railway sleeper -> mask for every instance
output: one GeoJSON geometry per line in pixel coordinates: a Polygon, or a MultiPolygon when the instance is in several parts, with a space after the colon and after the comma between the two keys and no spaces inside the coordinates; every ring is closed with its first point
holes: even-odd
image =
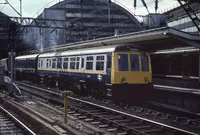
{"type": "Polygon", "coordinates": [[[76,114],[73,114],[73,116],[80,116],[82,114],[78,113],[74,113],[76,114]]]}
{"type": "Polygon", "coordinates": [[[83,121],[87,122],[90,122],[94,120],[93,118],[88,118],[83,121]]]}
{"type": "Polygon", "coordinates": [[[0,131],[0,134],[5,135],[14,133],[17,134],[22,134],[22,131],[20,130],[15,130],[9,131],[11,130],[7,131],[9,130],[3,130],[5,131],[0,131]]]}
{"type": "Polygon", "coordinates": [[[136,126],[130,126],[131,128],[136,129],[140,129],[151,128],[151,126],[149,125],[140,125],[136,126]]]}
{"type": "Polygon", "coordinates": [[[97,126],[100,128],[105,128],[109,126],[108,124],[101,124],[97,126]]]}
{"type": "Polygon", "coordinates": [[[110,127],[112,128],[108,128],[107,131],[112,132],[119,130],[115,127],[110,127]]]}
{"type": "Polygon", "coordinates": [[[100,110],[87,110],[88,112],[93,113],[98,113],[103,111],[100,110]]]}
{"type": "Polygon", "coordinates": [[[132,121],[129,119],[120,119],[118,120],[114,120],[114,122],[119,123],[125,123],[126,122],[127,123],[132,121]]]}
{"type": "Polygon", "coordinates": [[[91,124],[96,125],[100,124],[100,121],[95,121],[91,122],[91,124]]]}
{"type": "Polygon", "coordinates": [[[122,116],[116,116],[118,115],[109,117],[107,118],[110,120],[122,119],[122,116]]]}
{"type": "Polygon", "coordinates": [[[118,133],[116,134],[118,135],[127,135],[127,132],[120,132],[118,133]]]}
{"type": "Polygon", "coordinates": [[[159,129],[154,129],[142,130],[142,132],[147,133],[151,133],[163,131],[163,129],[161,128],[157,128],[159,129]]]}
{"type": "Polygon", "coordinates": [[[84,119],[88,117],[86,116],[80,116],[77,118],[82,119],[84,119]]]}

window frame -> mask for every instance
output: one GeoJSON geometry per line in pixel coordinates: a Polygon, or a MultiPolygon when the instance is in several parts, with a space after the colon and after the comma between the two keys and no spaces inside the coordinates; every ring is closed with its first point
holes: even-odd
{"type": "Polygon", "coordinates": [[[69,57],[63,57],[62,65],[62,69],[65,70],[69,70],[69,57]],[[64,68],[64,63],[67,62],[67,68],[64,68]],[[67,60],[68,61],[65,60],[66,58],[67,60]]]}
{"type": "Polygon", "coordinates": [[[130,60],[130,71],[133,72],[140,72],[141,70],[141,60],[140,55],[141,57],[140,53],[131,53],[129,54],[130,60]],[[138,70],[132,70],[132,64],[131,59],[131,55],[137,55],[138,57],[138,70]]]}
{"type": "Polygon", "coordinates": [[[71,70],[76,70],[76,56],[67,57],[70,59],[68,59],[69,61],[69,65],[68,69],[71,70]],[[74,69],[71,69],[71,64],[73,61],[74,65],[74,69]],[[74,59],[72,62],[71,60],[73,57],[74,59]]]}
{"type": "Polygon", "coordinates": [[[38,68],[45,68],[44,64],[45,66],[45,58],[40,58],[39,61],[40,64],[39,65],[40,67],[38,68]]]}
{"type": "Polygon", "coordinates": [[[107,54],[96,54],[94,55],[79,55],[73,56],[75,55],[71,56],[63,56],[62,59],[62,69],[65,70],[69,70],[74,71],[72,70],[76,71],[74,70],[81,72],[93,72],[106,73],[107,69],[107,54]],[[98,61],[103,61],[103,63],[104,61],[103,70],[96,70],[96,65],[98,61]],[[71,58],[75,58],[75,60],[73,61],[75,64],[75,69],[71,69],[70,67],[71,61],[72,63],[71,58]],[[93,66],[91,70],[86,69],[87,65],[87,62],[92,62],[92,66],[93,66]],[[104,60],[96,60],[98,56],[103,56],[104,58],[104,60]],[[92,60],[87,60],[88,57],[92,57],[94,59],[92,60]],[[66,68],[64,68],[64,62],[65,64],[66,62],[68,67],[66,68]],[[77,67],[77,63],[79,63],[78,65],[78,69],[77,67]]]}
{"type": "Polygon", "coordinates": [[[57,58],[53,57],[55,58],[50,59],[53,61],[51,61],[52,65],[51,63],[51,69],[57,69],[57,58]],[[55,59],[55,68],[53,68],[53,65],[55,59]]]}
{"type": "Polygon", "coordinates": [[[95,66],[94,62],[95,64],[95,56],[93,55],[86,55],[85,58],[85,71],[86,71],[90,71],[95,72],[94,68],[95,66]],[[92,69],[90,70],[91,69],[88,70],[87,67],[87,62],[91,62],[92,60],[92,69]],[[87,57],[92,57],[94,59],[90,60],[87,60],[87,57]]]}
{"type": "MultiPolygon", "coordinates": [[[[40,68],[40,60],[39,58],[37,67],[40,68]]],[[[20,66],[20,63],[19,64],[20,66]]]]}
{"type": "Polygon", "coordinates": [[[140,67],[141,71],[142,72],[149,72],[150,70],[150,65],[149,67],[150,60],[149,59],[149,55],[144,53],[145,54],[140,54],[140,58],[141,66],[140,65],[141,69],[140,67]],[[142,59],[143,61],[142,56],[144,57],[145,56],[147,61],[149,62],[145,62],[146,66],[147,66],[147,70],[144,70],[143,67],[144,67],[143,64],[142,59]],[[147,63],[147,64],[146,65],[146,63],[147,63]]]}
{"type": "Polygon", "coordinates": [[[105,54],[100,54],[96,55],[95,56],[95,72],[104,72],[105,74],[107,67],[107,55],[105,54]],[[96,65],[97,67],[97,62],[103,62],[103,70],[97,70],[96,67],[97,69],[96,65]],[[102,60],[97,60],[97,58],[98,56],[102,56],[105,58],[102,60]]]}
{"type": "Polygon", "coordinates": [[[46,61],[45,68],[49,69],[53,68],[51,67],[52,65],[51,61],[52,63],[52,58],[46,58],[46,61]],[[47,65],[48,62],[48,67],[47,65]]]}
{"type": "Polygon", "coordinates": [[[75,66],[75,70],[80,70],[81,68],[80,63],[81,65],[81,58],[82,57],[78,56],[76,58],[75,66]],[[79,63],[78,65],[78,69],[77,67],[77,63],[79,63]],[[79,60],[78,61],[78,59],[79,59],[79,60]]]}
{"type": "MultiPolygon", "coordinates": [[[[122,72],[126,72],[130,71],[130,53],[120,52],[116,54],[118,55],[116,56],[117,58],[117,71],[122,72]],[[127,55],[127,70],[120,70],[119,59],[119,54],[120,56],[121,57],[121,55],[127,55]]],[[[121,58],[120,58],[120,59],[121,59],[121,58]]]]}
{"type": "Polygon", "coordinates": [[[57,60],[56,65],[56,69],[62,70],[63,69],[62,66],[63,61],[63,57],[58,57],[57,60]],[[58,67],[59,61],[60,63],[60,68],[58,68],[58,67]],[[61,60],[62,61],[60,61],[60,60],[61,60]]]}

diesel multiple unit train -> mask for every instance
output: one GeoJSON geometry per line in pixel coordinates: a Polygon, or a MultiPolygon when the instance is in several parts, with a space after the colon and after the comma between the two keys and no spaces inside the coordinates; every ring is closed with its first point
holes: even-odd
{"type": "Polygon", "coordinates": [[[15,71],[17,80],[30,80],[35,82],[42,83],[47,86],[54,87],[58,87],[61,89],[73,90],[76,93],[82,95],[91,95],[95,97],[108,97],[115,101],[126,102],[131,102],[135,100],[141,99],[151,93],[152,85],[152,74],[150,58],[150,54],[136,50],[127,45],[113,45],[109,46],[86,48],[80,49],[68,50],[56,52],[50,52],[44,53],[19,56],[15,58],[15,71]]]}

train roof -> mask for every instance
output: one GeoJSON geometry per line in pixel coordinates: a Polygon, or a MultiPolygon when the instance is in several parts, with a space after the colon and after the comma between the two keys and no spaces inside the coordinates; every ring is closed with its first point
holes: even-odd
{"type": "Polygon", "coordinates": [[[25,55],[16,57],[15,59],[31,59],[35,58],[40,54],[32,54],[30,55],[25,55]]]}
{"type": "Polygon", "coordinates": [[[55,54],[59,52],[50,52],[52,53],[47,53],[41,54],[40,53],[39,58],[49,57],[53,57],[57,55],[55,54]]]}
{"type": "Polygon", "coordinates": [[[105,47],[98,47],[85,49],[79,50],[65,51],[64,50],[61,54],[61,56],[74,55],[78,55],[89,54],[100,53],[111,52],[115,51],[116,47],[117,46],[107,47],[109,46],[105,47]]]}
{"type": "Polygon", "coordinates": [[[48,53],[40,54],[39,57],[40,58],[50,57],[63,56],[76,55],[91,54],[97,53],[95,54],[102,53],[113,52],[118,49],[126,48],[130,45],[113,45],[109,46],[105,46],[89,48],[79,49],[73,50],[69,50],[61,52],[56,52],[48,53]]]}

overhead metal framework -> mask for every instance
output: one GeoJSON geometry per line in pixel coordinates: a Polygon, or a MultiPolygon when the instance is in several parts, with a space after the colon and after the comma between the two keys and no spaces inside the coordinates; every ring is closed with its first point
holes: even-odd
{"type": "Polygon", "coordinates": [[[69,22],[65,20],[48,19],[35,18],[25,17],[10,17],[10,19],[18,24],[20,24],[21,27],[31,27],[46,28],[51,28],[62,29],[66,29],[70,27],[79,27],[78,24],[74,23],[76,22],[71,23],[73,22],[69,22]]]}
{"type": "Polygon", "coordinates": [[[199,33],[200,31],[200,26],[199,28],[200,20],[196,14],[193,10],[190,5],[190,3],[195,2],[197,1],[195,0],[177,0],[188,16],[191,20],[197,29],[199,33]]]}
{"type": "Polygon", "coordinates": [[[74,42],[91,39],[112,36],[112,35],[132,32],[142,30],[143,28],[138,20],[127,10],[121,6],[113,2],[105,0],[82,0],[84,1],[76,0],[66,0],[52,6],[49,8],[45,8],[42,14],[39,15],[37,19],[35,18],[22,18],[22,24],[20,18],[16,18],[12,17],[12,21],[13,20],[23,25],[22,29],[23,28],[27,29],[23,32],[25,36],[24,40],[27,46],[34,45],[39,49],[40,49],[54,45],[74,42]],[[29,39],[29,37],[40,37],[36,39],[29,39]],[[36,27],[34,28],[26,28],[27,27],[36,27]]]}

